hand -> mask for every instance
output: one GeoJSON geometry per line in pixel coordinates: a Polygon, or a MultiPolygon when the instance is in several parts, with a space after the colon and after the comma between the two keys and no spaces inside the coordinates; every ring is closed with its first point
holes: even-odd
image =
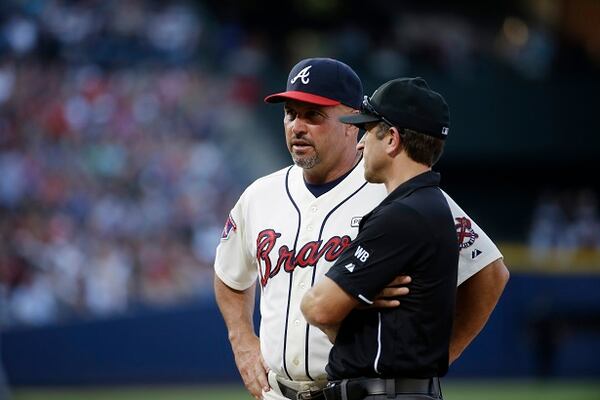
{"type": "Polygon", "coordinates": [[[368,306],[358,306],[361,308],[394,308],[400,306],[400,301],[396,298],[399,296],[405,296],[410,292],[407,286],[402,286],[411,283],[411,277],[402,275],[397,277],[375,297],[373,304],[368,306]]]}
{"type": "Polygon", "coordinates": [[[262,395],[263,391],[268,392],[270,388],[267,377],[269,369],[261,354],[259,340],[257,336],[253,335],[242,343],[237,344],[233,350],[235,358],[236,365],[246,388],[254,398],[258,400],[262,399],[262,395]]]}

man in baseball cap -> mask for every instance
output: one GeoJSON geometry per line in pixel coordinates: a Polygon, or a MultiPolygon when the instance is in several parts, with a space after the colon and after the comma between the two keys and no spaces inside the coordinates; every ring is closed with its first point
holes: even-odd
{"type": "Polygon", "coordinates": [[[355,109],[360,108],[363,92],[361,80],[351,68],[343,62],[329,58],[309,58],[298,62],[291,70],[288,77],[286,91],[270,95],[265,98],[265,102],[272,103],[284,102],[290,100],[295,100],[323,106],[332,106],[343,104],[355,109]]]}
{"type": "Polygon", "coordinates": [[[284,102],[284,126],[287,146],[295,164],[303,170],[304,181],[308,183],[308,189],[317,197],[324,193],[333,186],[322,186],[346,175],[359,161],[360,155],[356,153],[355,146],[359,130],[354,126],[341,123],[337,118],[357,111],[360,107],[363,96],[363,89],[361,81],[357,74],[345,63],[331,58],[309,58],[300,61],[290,70],[285,91],[267,96],[264,102],[277,103],[284,102]]]}
{"type": "MultiPolygon", "coordinates": [[[[401,138],[402,147],[410,158],[417,162],[431,167],[438,161],[443,151],[444,145],[449,132],[450,121],[448,105],[440,94],[430,89],[426,82],[423,78],[400,78],[389,81],[380,86],[370,97],[364,96],[360,113],[340,117],[340,121],[362,128],[366,130],[377,124],[384,124],[383,128],[379,130],[378,137],[393,128],[401,138]]],[[[365,177],[370,181],[374,180],[381,184],[381,177],[376,177],[377,172],[371,164],[373,161],[368,159],[365,150],[365,177]]],[[[365,134],[358,146],[362,150],[364,146],[365,134]]]]}
{"type": "Polygon", "coordinates": [[[413,130],[426,135],[445,140],[448,134],[450,123],[448,105],[440,94],[430,89],[426,82],[423,78],[400,78],[389,81],[380,86],[371,97],[365,96],[362,102],[361,113],[341,117],[340,121],[363,128],[366,123],[384,121],[389,125],[413,130]]]}
{"type": "Polygon", "coordinates": [[[333,344],[326,370],[331,383],[321,391],[311,391],[311,396],[337,400],[382,398],[402,400],[427,399],[442,399],[439,379],[448,371],[457,286],[460,251],[453,212],[445,195],[440,188],[440,175],[432,170],[442,151],[449,124],[448,107],[442,96],[431,90],[422,78],[392,80],[379,87],[370,98],[365,96],[361,113],[342,117],[340,121],[364,127],[366,132],[356,150],[363,151],[365,179],[371,183],[384,183],[389,196],[361,219],[358,234],[320,281],[302,298],[301,309],[308,323],[322,330],[333,344]],[[378,308],[362,309],[357,306],[374,304],[378,295],[397,275],[411,275],[410,296],[402,299],[402,306],[381,312],[378,308]]]}

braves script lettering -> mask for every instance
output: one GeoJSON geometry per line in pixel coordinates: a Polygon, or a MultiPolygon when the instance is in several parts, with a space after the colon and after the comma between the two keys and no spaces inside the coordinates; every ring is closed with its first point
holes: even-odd
{"type": "Polygon", "coordinates": [[[278,251],[278,257],[274,267],[270,255],[276,244],[277,240],[281,235],[272,229],[267,229],[260,232],[257,237],[257,251],[256,256],[260,266],[259,270],[261,280],[261,284],[264,288],[269,280],[280,272],[282,265],[285,272],[292,273],[296,267],[306,268],[310,266],[315,267],[322,257],[331,262],[336,260],[339,255],[351,244],[351,238],[345,234],[343,237],[336,236],[332,237],[323,244],[323,240],[309,242],[303,245],[297,252],[286,245],[281,246],[278,251]]]}

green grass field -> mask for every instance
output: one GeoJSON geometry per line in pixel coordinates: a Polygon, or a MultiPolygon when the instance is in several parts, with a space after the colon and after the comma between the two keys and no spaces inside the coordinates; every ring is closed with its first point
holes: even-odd
{"type": "MultiPolygon", "coordinates": [[[[444,399],[449,400],[600,400],[600,382],[589,382],[553,381],[549,382],[515,381],[454,381],[444,383],[444,399]]],[[[248,400],[252,398],[240,387],[159,387],[129,387],[117,388],[37,389],[21,388],[13,391],[13,400],[248,400]]]]}

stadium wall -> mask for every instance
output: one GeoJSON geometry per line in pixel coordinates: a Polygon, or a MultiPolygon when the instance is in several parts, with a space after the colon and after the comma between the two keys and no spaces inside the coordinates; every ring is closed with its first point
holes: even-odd
{"type": "MultiPolygon", "coordinates": [[[[230,349],[224,324],[215,304],[188,305],[176,310],[149,311],[131,316],[36,328],[19,328],[4,332],[1,339],[4,363],[10,383],[14,385],[88,385],[146,383],[212,383],[240,381],[230,349]]],[[[597,361],[600,346],[600,275],[551,275],[514,273],[502,299],[484,331],[451,368],[450,376],[459,377],[600,377],[600,365],[597,361]]]]}

